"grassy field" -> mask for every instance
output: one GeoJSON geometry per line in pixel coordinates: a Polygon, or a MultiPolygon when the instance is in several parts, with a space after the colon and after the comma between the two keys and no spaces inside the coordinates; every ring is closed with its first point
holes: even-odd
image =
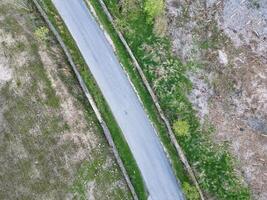
{"type": "MultiPolygon", "coordinates": [[[[123,1],[111,0],[105,0],[106,5],[114,17],[117,27],[124,35],[150,83],[159,99],[162,108],[173,125],[177,140],[184,150],[191,165],[197,173],[198,180],[203,190],[210,195],[220,199],[249,199],[249,191],[240,181],[233,168],[234,162],[224,145],[217,145],[212,142],[209,135],[213,133],[213,127],[207,123],[201,126],[194,110],[187,96],[193,86],[187,76],[187,72],[200,66],[197,62],[183,63],[177,58],[173,56],[170,42],[164,33],[164,30],[158,30],[167,23],[164,14],[164,5],[160,9],[152,5],[161,5],[161,0],[134,1],[121,0],[123,1]]],[[[188,191],[187,179],[180,166],[177,155],[168,141],[167,135],[163,125],[161,126],[148,93],[141,84],[141,80],[136,73],[121,43],[115,33],[111,25],[108,21],[98,1],[94,0],[89,0],[96,10],[99,18],[111,36],[116,46],[118,56],[126,69],[139,93],[150,116],[160,133],[163,142],[170,153],[173,162],[179,163],[175,167],[178,177],[181,181],[184,187],[184,191],[188,191]]],[[[186,192],[188,199],[198,199],[198,197],[189,195],[193,192],[186,192]]]]}
{"type": "Polygon", "coordinates": [[[0,131],[0,199],[86,199],[90,197],[96,199],[131,199],[130,193],[93,112],[82,92],[61,50],[39,15],[27,1],[16,1],[2,0],[0,4],[0,131]]]}

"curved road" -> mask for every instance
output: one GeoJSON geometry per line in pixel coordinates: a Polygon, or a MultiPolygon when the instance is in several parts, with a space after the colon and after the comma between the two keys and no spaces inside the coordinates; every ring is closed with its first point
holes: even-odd
{"type": "Polygon", "coordinates": [[[89,68],[101,90],[116,120],[120,127],[138,165],[149,193],[149,199],[158,200],[180,200],[184,199],[180,186],[175,177],[169,162],[157,135],[140,102],[127,76],[120,65],[111,45],[83,1],[84,0],[53,0],[54,4],[77,44],[89,68]]]}

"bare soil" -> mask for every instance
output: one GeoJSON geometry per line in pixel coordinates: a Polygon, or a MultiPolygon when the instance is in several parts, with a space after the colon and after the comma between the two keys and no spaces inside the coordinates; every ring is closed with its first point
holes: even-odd
{"type": "Polygon", "coordinates": [[[185,62],[195,62],[199,67],[194,71],[188,73],[194,87],[189,97],[194,105],[199,114],[199,117],[202,122],[208,121],[214,125],[216,129],[213,138],[215,142],[228,144],[229,149],[236,161],[236,172],[243,177],[245,182],[249,185],[254,199],[261,200],[267,199],[267,79],[267,0],[226,0],[191,1],[181,0],[167,0],[167,6],[168,26],[169,34],[172,39],[173,49],[174,53],[178,56],[185,62]]]}

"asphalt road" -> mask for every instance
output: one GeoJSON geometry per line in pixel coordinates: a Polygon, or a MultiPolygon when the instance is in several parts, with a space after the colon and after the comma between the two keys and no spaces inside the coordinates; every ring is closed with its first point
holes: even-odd
{"type": "Polygon", "coordinates": [[[148,118],[127,76],[123,70],[114,52],[112,47],[92,15],[82,0],[53,0],[54,4],[76,42],[81,52],[104,96],[116,120],[120,127],[137,163],[143,177],[151,199],[156,200],[173,200],[184,199],[180,186],[175,177],[168,159],[158,138],[156,132],[148,118]]]}

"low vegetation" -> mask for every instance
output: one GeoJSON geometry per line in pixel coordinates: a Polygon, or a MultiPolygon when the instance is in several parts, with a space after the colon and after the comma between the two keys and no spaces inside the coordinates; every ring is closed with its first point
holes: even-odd
{"type": "MultiPolygon", "coordinates": [[[[161,106],[171,122],[175,130],[177,139],[185,152],[190,163],[197,172],[197,177],[202,189],[211,195],[215,196],[219,199],[230,199],[234,200],[239,199],[249,199],[249,192],[247,188],[243,186],[233,168],[234,163],[224,145],[216,145],[211,141],[210,136],[214,130],[209,126],[201,126],[193,108],[187,97],[187,96],[193,86],[187,76],[187,72],[193,67],[197,67],[198,63],[183,63],[177,58],[173,56],[169,39],[165,37],[160,37],[154,32],[153,19],[158,14],[164,15],[164,6],[158,6],[163,9],[160,11],[146,1],[145,2],[124,0],[105,0],[106,5],[118,24],[118,28],[121,30],[138,60],[160,101],[161,106]],[[129,2],[134,6],[128,8],[129,2]]],[[[98,12],[99,17],[106,28],[111,30],[109,23],[105,18],[97,0],[89,0],[98,12]]],[[[135,86],[138,90],[141,97],[148,95],[145,90],[140,89],[136,83],[135,86]]],[[[153,109],[148,104],[144,103],[153,121],[153,109]]],[[[126,60],[126,56],[118,50],[118,54],[121,60],[126,60]]],[[[135,83],[134,77],[127,67],[132,65],[124,65],[124,66],[132,77],[133,82],[135,83]]],[[[114,35],[113,38],[118,48],[120,48],[120,43],[114,35]]],[[[185,181],[178,176],[182,182],[185,181]]]]}
{"type": "Polygon", "coordinates": [[[184,182],[182,186],[183,192],[184,192],[187,199],[188,200],[198,200],[200,198],[199,195],[199,194],[196,188],[191,186],[191,185],[186,182],[184,182]]]}
{"type": "Polygon", "coordinates": [[[160,15],[162,15],[164,11],[164,1],[162,0],[145,0],[144,5],[144,10],[147,14],[148,18],[147,16],[147,21],[148,23],[152,23],[154,19],[160,15]]]}
{"type": "Polygon", "coordinates": [[[188,136],[186,137],[190,136],[189,128],[189,124],[186,122],[188,121],[178,120],[176,121],[175,121],[173,125],[173,129],[176,135],[179,136],[188,136]]]}
{"type": "Polygon", "coordinates": [[[38,27],[35,31],[34,34],[39,41],[44,42],[48,39],[48,37],[49,29],[46,27],[40,26],[42,27],[38,27]]]}

